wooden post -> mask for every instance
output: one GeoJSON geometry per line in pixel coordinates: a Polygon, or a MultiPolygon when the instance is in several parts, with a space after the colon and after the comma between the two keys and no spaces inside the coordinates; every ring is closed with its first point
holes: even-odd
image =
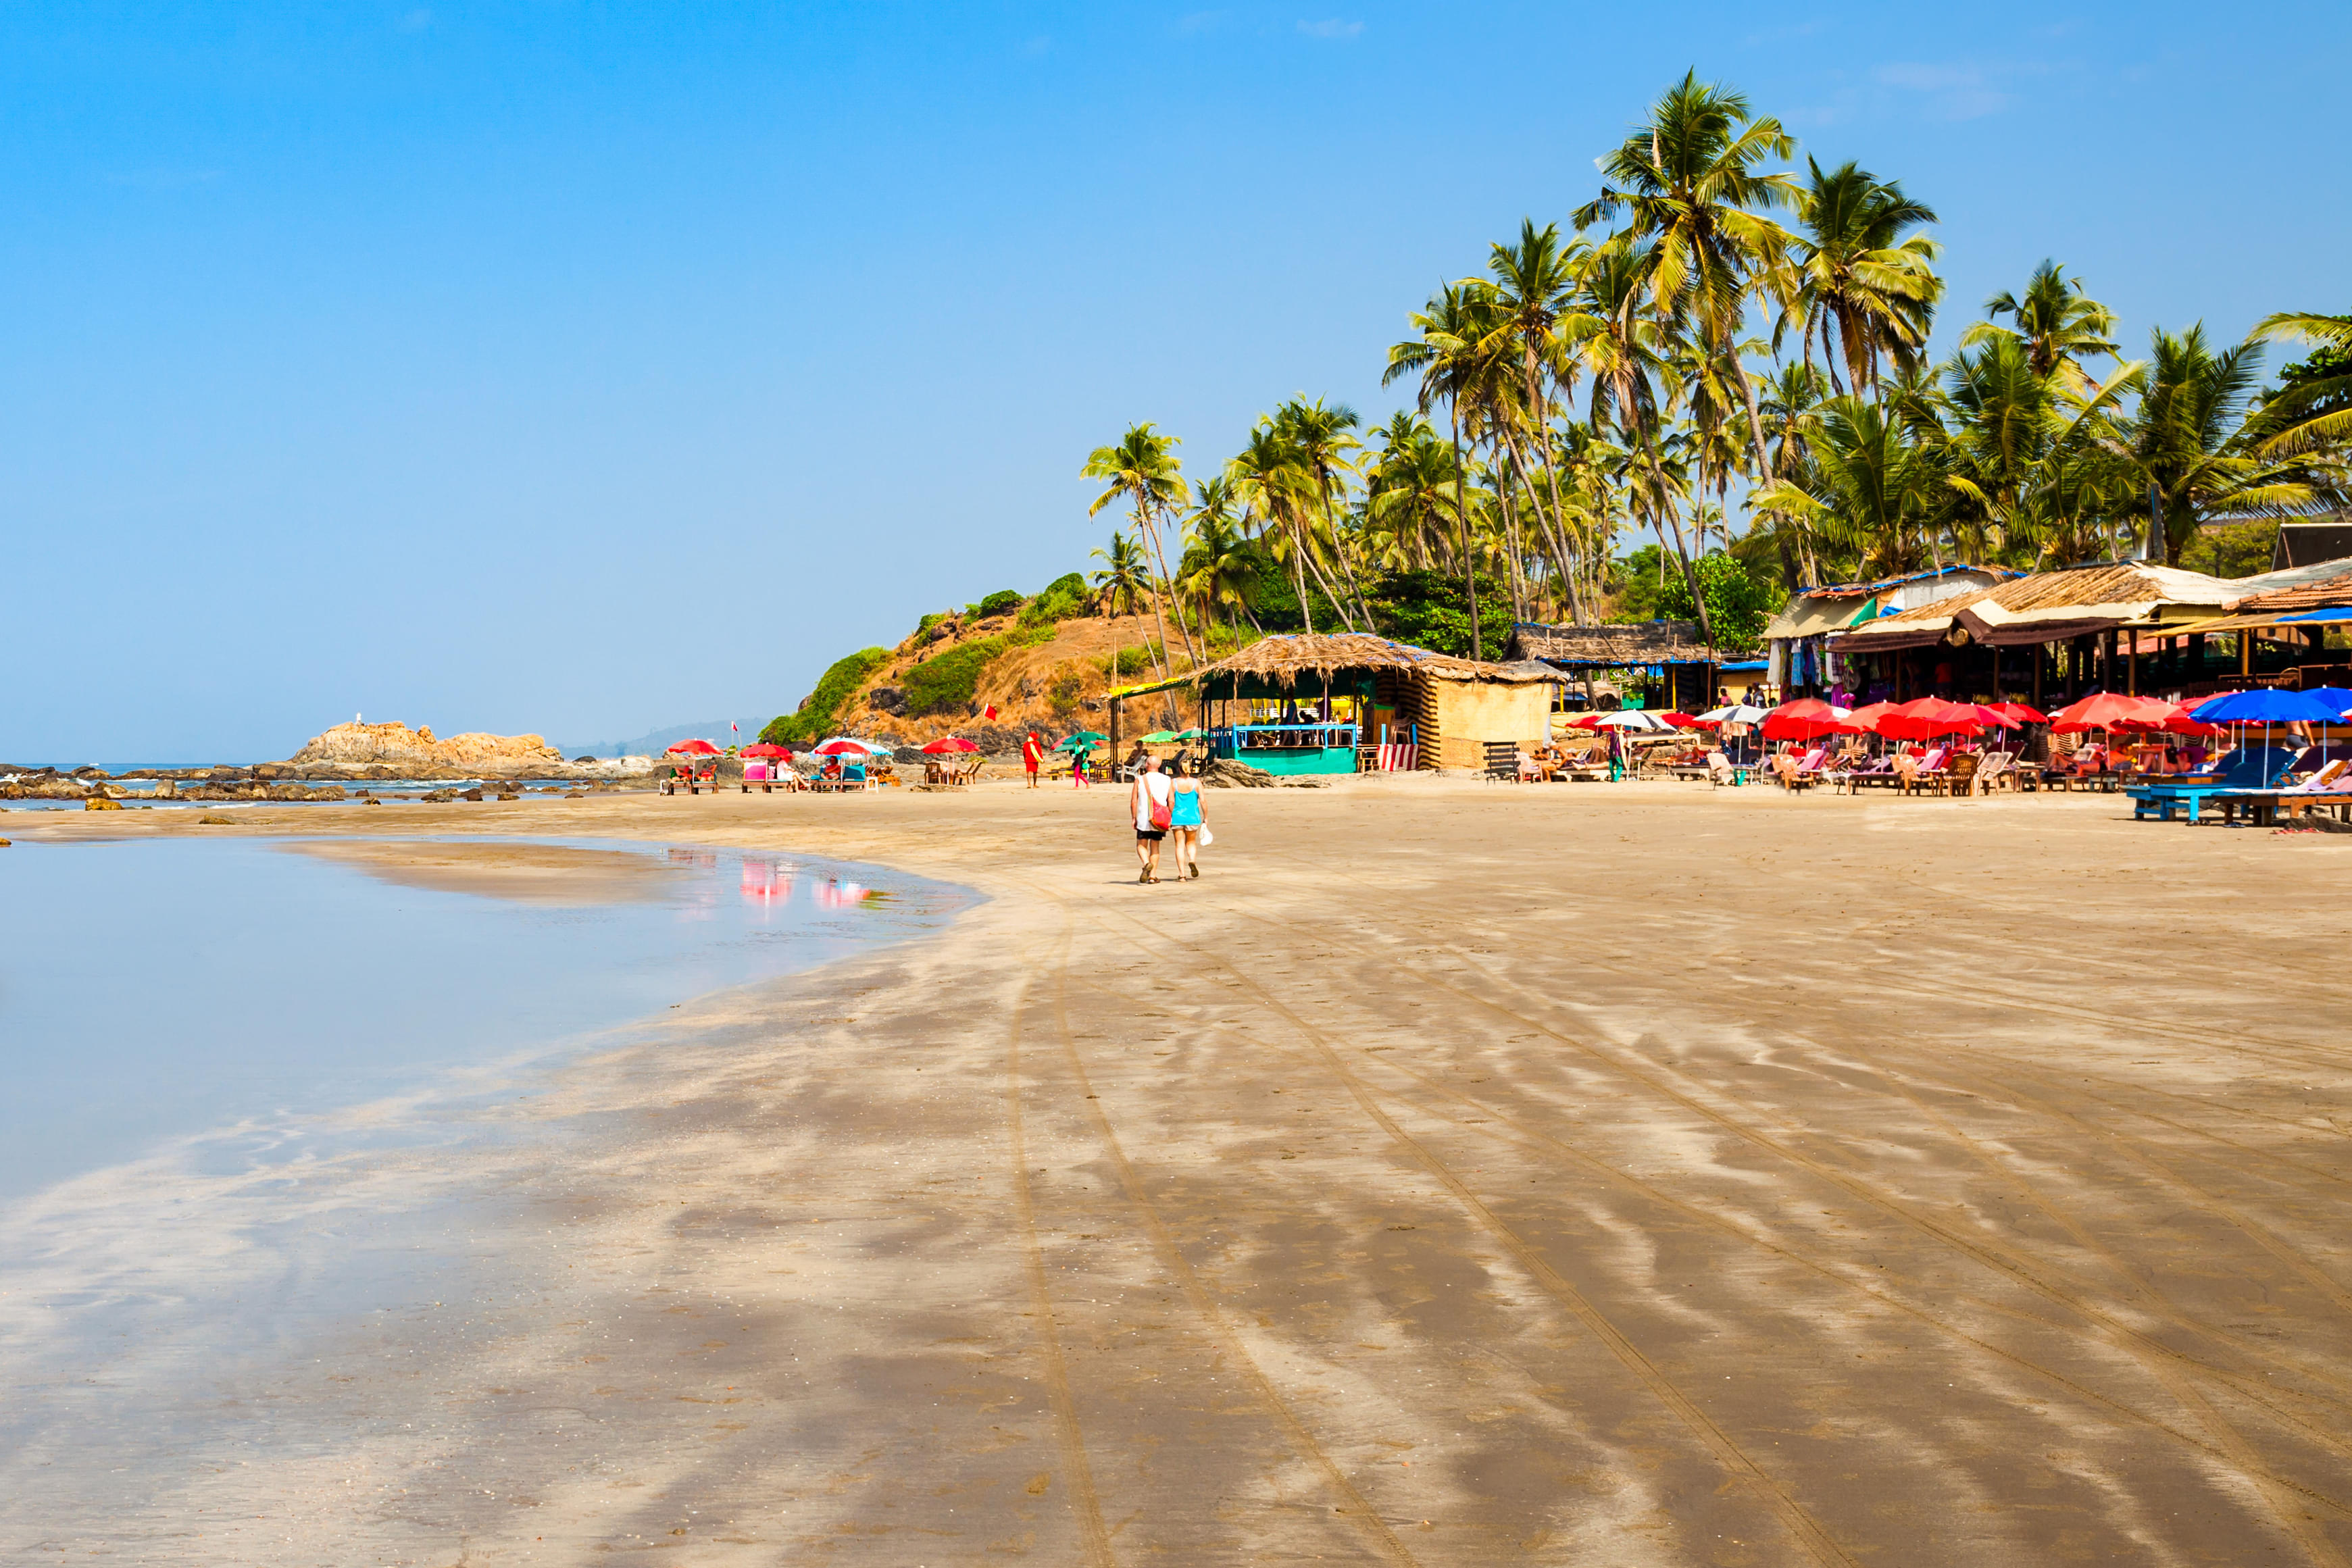
{"type": "Polygon", "coordinates": [[[1121,699],[1113,695],[1108,702],[1108,737],[1109,770],[1107,777],[1114,782],[1119,759],[1120,719],[1121,699]]]}
{"type": "Polygon", "coordinates": [[[2042,644],[2033,644],[2031,652],[2032,688],[2031,705],[2038,710],[2042,709],[2043,666],[2047,653],[2047,646],[2042,644]]]}
{"type": "Polygon", "coordinates": [[[2138,636],[2137,627],[2129,631],[2127,661],[2126,695],[2137,697],[2139,657],[2138,636]]]}
{"type": "Polygon", "coordinates": [[[1997,645],[1990,648],[1991,661],[1991,693],[1994,703],[1998,704],[2004,700],[2001,689],[2001,673],[2000,669],[2001,649],[1997,645]]]}
{"type": "Polygon", "coordinates": [[[2235,633],[2238,643],[2239,664],[2239,674],[2242,678],[2250,678],[2252,673],[2252,634],[2251,629],[2242,628],[2235,633]]]}

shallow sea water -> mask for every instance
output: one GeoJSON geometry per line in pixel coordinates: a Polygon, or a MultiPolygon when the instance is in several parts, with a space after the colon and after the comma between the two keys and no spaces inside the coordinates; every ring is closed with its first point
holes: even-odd
{"type": "Polygon", "coordinates": [[[403,883],[267,839],[55,844],[21,841],[0,855],[0,1555],[84,1533],[74,1524],[163,1484],[204,1445],[215,1400],[243,1375],[375,1313],[455,1297],[488,1260],[468,1255],[463,1215],[496,1199],[470,1176],[474,1153],[500,1139],[547,1135],[506,1110],[549,1088],[552,1072],[582,1054],[636,1042],[673,1006],[938,930],[975,900],[965,891],[888,871],[789,855],[551,840],[535,841],[639,857],[654,872],[626,902],[561,906],[403,883]]]}

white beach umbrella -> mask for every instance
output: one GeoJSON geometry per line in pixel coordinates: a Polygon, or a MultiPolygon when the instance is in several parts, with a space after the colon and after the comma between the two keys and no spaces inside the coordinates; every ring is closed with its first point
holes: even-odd
{"type": "Polygon", "coordinates": [[[1759,724],[1769,710],[1742,704],[1719,707],[1696,716],[1707,723],[1759,724]]]}
{"type": "Polygon", "coordinates": [[[831,756],[843,755],[854,750],[862,751],[870,756],[887,755],[893,749],[888,746],[856,737],[838,736],[823,740],[813,749],[816,754],[831,756]]]}
{"type": "Polygon", "coordinates": [[[1623,709],[1609,713],[1595,721],[1594,728],[1614,728],[1649,732],[1671,732],[1675,727],[1655,713],[1640,709],[1623,709]]]}

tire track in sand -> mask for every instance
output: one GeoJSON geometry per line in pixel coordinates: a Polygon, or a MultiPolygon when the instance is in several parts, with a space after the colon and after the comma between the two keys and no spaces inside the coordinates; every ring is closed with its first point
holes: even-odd
{"type": "Polygon", "coordinates": [[[1318,1471],[1328,1488],[1347,1505],[1336,1511],[1349,1519],[1384,1562],[1418,1568],[1417,1561],[1290,1408],[1236,1333],[1180,1247],[1149,1196],[1094,1090],[1068,1017],[1068,957],[1076,920],[1066,900],[1049,890],[1029,883],[1033,891],[1054,903],[1064,917],[1054,968],[1053,1011],[1065,1052],[1098,1134],[1117,1170],[1123,1192],[1148,1230],[1154,1249],[1221,1349],[1251,1384],[1260,1404],[1272,1415],[1298,1455],[1318,1471]]]}
{"type": "Polygon", "coordinates": [[[1391,1118],[1378,1103],[1377,1096],[1349,1069],[1327,1038],[1234,964],[1202,947],[1117,909],[1102,912],[1133,925],[1157,941],[1186,948],[1227,973],[1308,1041],[1324,1068],[1383,1134],[1446,1189],[1466,1214],[1513,1258],[1534,1281],[1562,1306],[1694,1436],[1732,1479],[1767,1505],[1799,1546],[1823,1568],[1861,1567],[1770,1476],[1649,1360],[1643,1352],[1524,1239],[1496,1216],[1457,1173],[1391,1118]]]}
{"type": "Polygon", "coordinates": [[[1049,1395],[1055,1410],[1056,1432],[1072,1502],[1093,1568],[1117,1568],[1083,1439],[1037,1230],[1022,1104],[1022,1030],[1031,986],[1025,970],[1011,1009],[1008,1031],[1005,1097],[1015,1206],[1049,1395]]]}
{"type": "MultiPolygon", "coordinates": [[[[1896,1292],[1847,1274],[1829,1260],[1747,1228],[1738,1218],[1674,1196],[1557,1136],[1525,1124],[1511,1111],[1391,1059],[1381,1067],[1422,1085],[1435,1096],[1482,1114],[1482,1122],[1459,1118],[1409,1094],[1384,1088],[1378,1092],[1407,1108],[1452,1124],[1468,1137],[1562,1155],[1629,1192],[1805,1270],[1936,1331],[1944,1336],[2051,1383],[2066,1393],[2219,1461],[2245,1469],[2251,1478],[2284,1488],[2350,1518],[2352,1506],[2265,1468],[2244,1465],[2242,1456],[2011,1349],[1979,1337],[1896,1292]]],[[[2345,1448],[2345,1441],[2273,1402],[2279,1391],[2223,1368],[2190,1360],[2187,1369],[2215,1379],[2329,1447],[2345,1448]]],[[[1981,1309],[2040,1330],[2063,1329],[2063,1325],[1994,1302],[1979,1301],[1981,1309]]],[[[1233,1023],[1202,1025],[1208,1032],[1231,1035],[1255,1049],[1287,1050],[1278,1041],[1260,1040],[1233,1023]]],[[[1085,984],[1131,1006],[1144,1007],[1148,1000],[1091,979],[1085,984]]],[[[2105,1343],[2098,1334],[2076,1331],[2095,1343],[2105,1343]]]]}

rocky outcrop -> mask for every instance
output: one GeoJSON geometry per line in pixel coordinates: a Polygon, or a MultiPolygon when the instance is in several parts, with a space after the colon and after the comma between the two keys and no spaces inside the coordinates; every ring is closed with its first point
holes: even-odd
{"type": "Polygon", "coordinates": [[[638,778],[652,773],[653,759],[642,757],[568,761],[539,735],[506,737],[473,732],[439,739],[429,727],[413,728],[396,723],[338,725],[314,737],[286,762],[258,764],[251,772],[261,779],[452,781],[478,779],[580,779],[638,778]]]}
{"type": "Polygon", "coordinates": [[[536,734],[507,737],[475,732],[437,739],[429,726],[412,730],[403,723],[338,725],[312,738],[289,760],[293,763],[357,763],[475,768],[492,766],[565,763],[562,755],[536,734]]]}

